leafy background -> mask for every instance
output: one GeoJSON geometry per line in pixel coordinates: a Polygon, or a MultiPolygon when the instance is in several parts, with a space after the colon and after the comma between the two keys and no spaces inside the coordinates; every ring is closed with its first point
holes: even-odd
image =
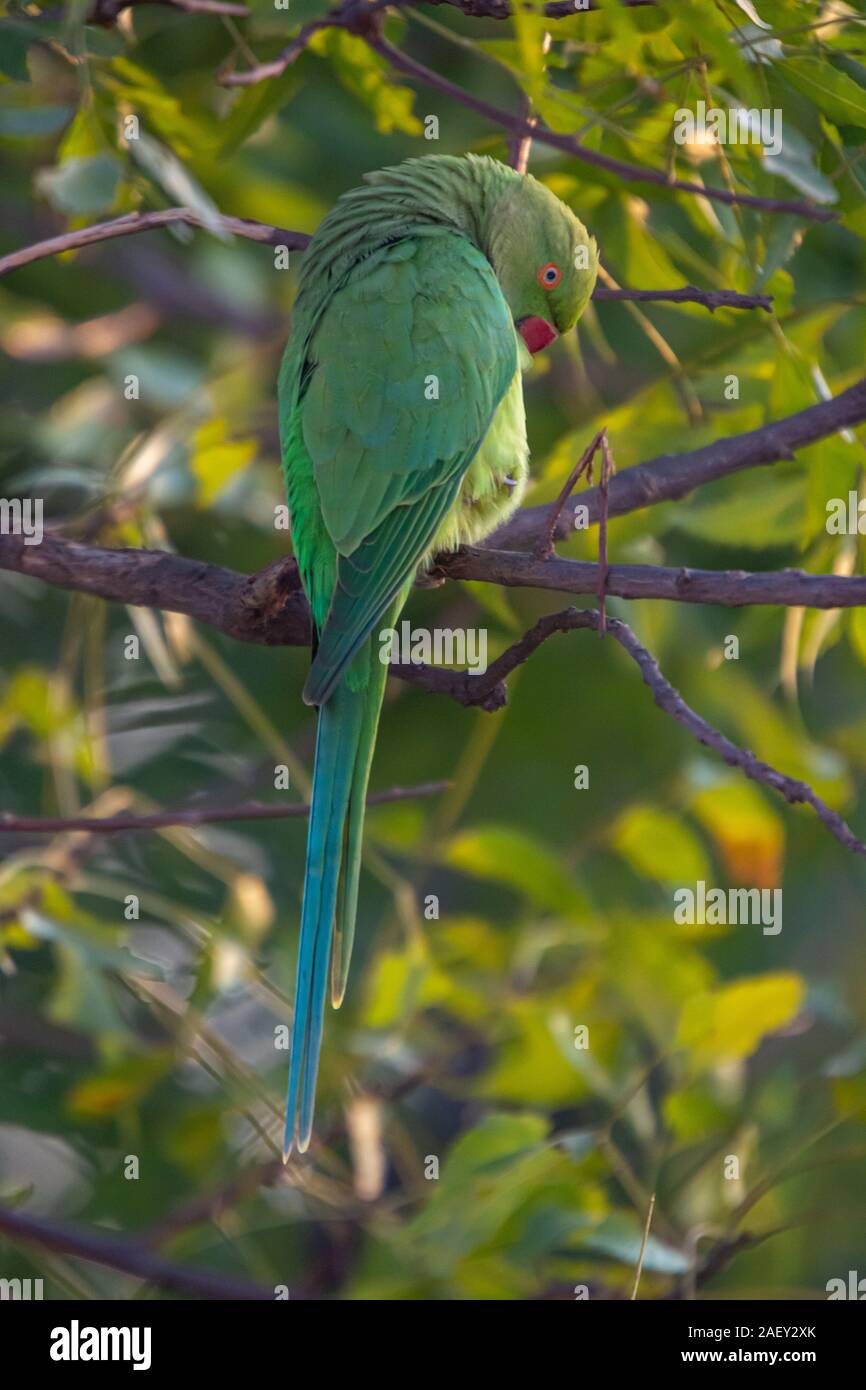
{"type": "MultiPolygon", "coordinates": [[[[388,695],[373,785],[450,778],[447,794],[371,811],[356,960],[345,1008],[327,1019],[314,1153],[273,1181],[287,1059],[273,1033],[288,1017],[303,866],[303,823],[264,822],[115,836],[4,837],[0,887],[0,1198],[25,1213],[109,1228],[176,1261],[305,1295],[347,1298],[530,1298],[630,1292],[650,1193],[658,1194],[639,1295],[687,1290],[708,1250],[732,1247],[702,1291],[717,1298],[823,1297],[826,1281],[863,1266],[866,1049],[865,867],[826,835],[809,811],[789,809],[703,753],[655,708],[636,671],[613,645],[580,633],[548,643],[512,681],[509,709],[494,717],[395,685],[388,695]],[[784,888],[784,931],[674,924],[673,890],[696,882],[784,888]],[[126,895],[140,896],[140,921],[124,919],[126,895]],[[424,918],[426,895],[439,896],[439,920],[424,918]],[[578,764],[590,767],[589,789],[573,786],[578,764]],[[189,1206],[225,1189],[225,1204],[189,1206]]],[[[551,499],[594,429],[607,424],[619,468],[775,419],[849,386],[863,370],[866,259],[866,30],[854,6],[780,0],[691,2],[509,23],[417,4],[387,19],[388,36],[466,88],[513,111],[521,86],[547,124],[619,157],[779,197],[814,196],[840,213],[826,226],[626,184],[535,142],[530,167],[587,221],[618,284],[663,289],[686,283],[772,293],[774,314],[602,303],[536,367],[526,386],[537,502],[551,499]],[[673,144],[673,113],[699,101],[782,109],[786,143],[775,162],[746,147],[681,149],[673,144]]],[[[50,518],[102,545],[152,545],[251,572],[284,551],[273,389],[296,282],[265,247],[175,228],[32,263],[0,283],[3,396],[0,449],[3,495],[44,496],[50,518]],[[128,373],[141,378],[140,399],[123,396],[128,373]]],[[[216,80],[223,65],[272,56],[321,5],[300,0],[289,14],[257,0],[244,20],[137,4],[112,25],[89,24],[86,5],[1,7],[2,251],[126,211],[186,203],[214,226],[214,209],[308,232],[362,172],[423,152],[507,152],[502,134],[436,93],[400,84],[358,37],[326,30],[280,79],[232,91],[216,80]],[[142,140],[123,140],[123,117],[140,116],[142,140]],[[439,142],[423,138],[428,114],[439,116],[439,142]]],[[[306,653],[241,646],[178,617],[71,596],[7,573],[0,589],[5,674],[0,687],[0,806],[26,815],[303,799],[308,787],[314,721],[300,700],[306,653]],[[290,791],[274,790],[274,765],[290,768],[290,791]],[[127,635],[140,636],[141,660],[124,659],[127,635]]],[[[613,601],[688,700],[729,735],[815,788],[866,834],[866,623],[861,609],[839,614],[613,601]],[[722,657],[727,635],[739,637],[739,660],[722,657]]],[[[792,460],[610,524],[613,559],[702,566],[863,571],[861,538],[827,536],[825,502],[861,485],[861,431],[814,445],[792,460]]],[[[551,606],[541,593],[455,584],[412,597],[413,622],[487,624],[494,653],[551,606]]],[[[2,1275],[43,1275],[50,1297],[166,1297],[158,1288],[87,1262],[3,1244],[2,1275]]],[[[595,558],[592,533],[561,552],[595,558]]]]}

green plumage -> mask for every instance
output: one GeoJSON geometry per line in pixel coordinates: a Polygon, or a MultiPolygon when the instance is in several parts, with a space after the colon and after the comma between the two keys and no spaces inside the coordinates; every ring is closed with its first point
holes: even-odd
{"type": "Polygon", "coordinates": [[[572,326],[590,296],[596,270],[596,249],[573,214],[537,181],[486,158],[424,158],[366,176],[368,184],[345,195],[321,225],[307,250],[279,386],[281,442],[295,553],[317,634],[304,699],[320,707],[300,938],[286,1126],[286,1151],[308,1147],[329,968],[334,1005],[342,1000],[354,933],[365,799],[386,674],[372,634],[395,624],[419,565],[436,552],[480,539],[502,523],[518,504],[526,482],[528,455],[519,367],[529,359],[517,327],[528,322],[549,324],[551,336],[572,326]],[[553,264],[561,277],[552,288],[540,282],[540,272],[553,264]]]}

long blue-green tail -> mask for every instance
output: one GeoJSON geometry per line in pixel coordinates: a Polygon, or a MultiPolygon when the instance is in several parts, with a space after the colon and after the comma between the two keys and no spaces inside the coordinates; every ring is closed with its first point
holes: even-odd
{"type": "Polygon", "coordinates": [[[361,669],[367,666],[368,677],[361,689],[352,689],[345,678],[319,710],[296,982],[284,1143],[284,1159],[296,1148],[304,1153],[310,1141],[329,972],[332,1002],[337,1008],[343,998],[354,936],[366,795],[387,670],[370,652],[361,656],[361,669]]]}

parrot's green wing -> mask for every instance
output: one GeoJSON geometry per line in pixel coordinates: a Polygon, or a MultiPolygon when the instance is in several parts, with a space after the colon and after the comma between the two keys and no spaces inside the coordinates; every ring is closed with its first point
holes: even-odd
{"type": "Polygon", "coordinates": [[[436,228],[405,239],[358,267],[331,299],[307,348],[307,388],[301,406],[302,435],[313,466],[323,522],[336,551],[336,582],[304,695],[312,703],[323,704],[351,659],[428,550],[458,493],[461,481],[517,368],[517,343],[510,314],[488,260],[462,236],[436,228]]]}

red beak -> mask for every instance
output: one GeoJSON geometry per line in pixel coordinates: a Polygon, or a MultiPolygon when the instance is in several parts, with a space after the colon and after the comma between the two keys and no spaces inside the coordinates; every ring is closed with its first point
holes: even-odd
{"type": "Polygon", "coordinates": [[[545,320],[537,316],[530,316],[520,320],[516,326],[529,351],[533,355],[547,347],[558,335],[552,325],[545,320]]]}

